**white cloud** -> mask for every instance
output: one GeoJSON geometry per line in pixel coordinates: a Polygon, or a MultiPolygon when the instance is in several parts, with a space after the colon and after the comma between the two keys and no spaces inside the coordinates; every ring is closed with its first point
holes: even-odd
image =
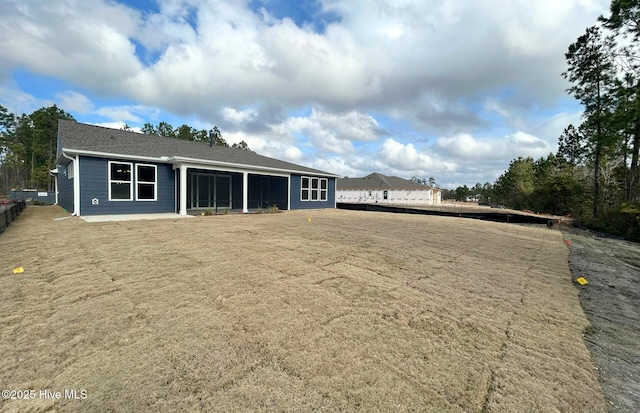
{"type": "Polygon", "coordinates": [[[556,113],[556,114],[547,118],[530,128],[531,131],[535,136],[539,136],[543,138],[548,142],[552,142],[555,146],[559,137],[567,126],[571,124],[578,127],[582,122],[583,109],[575,111],[569,111],[556,113]]]}
{"type": "Polygon", "coordinates": [[[566,82],[559,74],[566,68],[563,56],[568,46],[609,7],[610,0],[502,0],[495,4],[457,0],[380,0],[319,0],[323,10],[339,16],[318,33],[312,26],[299,27],[290,19],[279,19],[265,9],[254,14],[246,1],[165,0],[158,3],[160,13],[141,12],[109,0],[3,0],[0,7],[0,85],[0,102],[14,110],[29,112],[50,101],[6,85],[17,69],[76,85],[83,95],[66,86],[55,97],[64,110],[107,117],[109,122],[156,123],[160,111],[204,125],[225,125],[224,138],[232,143],[244,140],[259,153],[296,162],[308,162],[351,175],[375,170],[402,175],[439,174],[452,182],[494,176],[496,169],[518,156],[543,156],[555,150],[554,143],[567,121],[579,120],[575,107],[566,108],[566,82]],[[91,96],[119,99],[139,105],[98,107],[91,96]],[[291,115],[311,109],[309,115],[291,115]]]}
{"type": "Polygon", "coordinates": [[[512,141],[513,143],[522,147],[535,148],[544,148],[548,145],[544,141],[534,136],[521,131],[517,131],[517,132],[513,134],[508,136],[508,139],[512,141]]]}
{"type": "Polygon", "coordinates": [[[41,0],[26,3],[18,0],[7,0],[3,5],[3,15],[0,26],[0,56],[4,61],[3,65],[23,66],[35,72],[47,75],[60,77],[95,90],[115,90],[128,77],[134,75],[142,68],[133,54],[134,48],[128,38],[135,30],[139,14],[117,3],[106,2],[99,0],[64,0],[53,2],[41,0]]]}
{"type": "MultiPolygon", "coordinates": [[[[550,152],[554,152],[554,147],[546,141],[527,133],[520,131],[516,131],[515,133],[506,135],[502,138],[486,138],[482,139],[476,138],[468,134],[460,134],[449,137],[442,137],[437,140],[434,148],[445,157],[450,158],[457,159],[464,162],[471,162],[481,166],[484,162],[488,164],[497,161],[511,160],[520,156],[524,157],[529,156],[536,158],[547,156],[550,152]]],[[[504,168],[508,167],[508,161],[504,168]]]]}
{"type": "Polygon", "coordinates": [[[555,96],[565,92],[558,88],[563,62],[558,57],[583,28],[586,15],[594,19],[607,8],[608,0],[586,3],[576,0],[527,2],[504,0],[500,7],[487,7],[483,2],[439,1],[426,3],[419,1],[322,1],[324,8],[339,13],[341,21],[330,24],[322,35],[297,26],[289,19],[279,20],[249,11],[245,2],[164,1],[158,14],[141,13],[116,3],[99,0],[71,0],[22,2],[17,0],[7,0],[0,36],[3,40],[0,55],[11,65],[23,65],[35,71],[64,78],[104,92],[125,94],[171,110],[212,116],[211,106],[240,105],[269,97],[293,105],[311,101],[332,107],[367,103],[381,107],[419,103],[422,95],[440,92],[449,104],[462,95],[498,87],[508,80],[523,86],[522,92],[555,96]],[[159,58],[148,67],[143,66],[130,39],[134,39],[159,58]],[[190,15],[198,27],[191,27],[190,15]]]}
{"type": "Polygon", "coordinates": [[[37,97],[23,91],[15,81],[8,81],[0,84],[0,104],[5,107],[8,111],[17,115],[28,114],[41,107],[49,106],[53,104],[53,101],[37,97]]]}
{"type": "Polygon", "coordinates": [[[158,111],[157,109],[141,105],[120,105],[118,106],[104,106],[93,111],[92,113],[111,119],[117,122],[126,122],[143,124],[147,122],[154,123],[152,120],[158,116],[158,111]]]}
{"type": "Polygon", "coordinates": [[[226,107],[221,110],[221,113],[224,119],[234,124],[241,124],[249,121],[257,117],[258,113],[255,109],[248,109],[240,111],[230,107],[226,107]]]}
{"type": "Polygon", "coordinates": [[[329,171],[333,173],[342,177],[346,176],[351,177],[356,177],[365,175],[355,168],[348,162],[344,158],[337,156],[333,157],[325,158],[319,158],[313,161],[310,166],[316,169],[324,171],[329,171]]]}
{"type": "Polygon", "coordinates": [[[67,111],[72,111],[84,114],[91,112],[94,108],[94,104],[87,96],[80,93],[73,91],[69,90],[62,93],[56,95],[60,107],[67,111]]]}
{"type": "Polygon", "coordinates": [[[386,138],[379,150],[378,157],[393,169],[401,171],[418,171],[443,172],[450,170],[455,170],[456,166],[451,162],[443,162],[438,159],[436,153],[425,151],[418,151],[412,143],[404,144],[391,138],[386,138]]]}
{"type": "MultiPolygon", "coordinates": [[[[92,123],[93,125],[114,129],[121,129],[127,124],[124,122],[120,122],[114,121],[116,122],[102,122],[92,123]]],[[[135,127],[131,127],[131,131],[139,133],[142,133],[141,128],[135,127]]]]}
{"type": "Polygon", "coordinates": [[[284,160],[289,162],[298,163],[305,160],[303,152],[296,146],[272,139],[264,135],[258,135],[241,132],[228,133],[223,136],[229,145],[240,143],[242,141],[246,142],[251,150],[262,155],[284,160]]]}
{"type": "Polygon", "coordinates": [[[353,141],[376,141],[382,133],[376,120],[372,116],[353,111],[342,113],[329,113],[315,106],[309,116],[290,117],[280,124],[271,125],[272,130],[282,136],[289,137],[304,135],[309,139],[311,145],[323,152],[341,154],[351,153],[354,149],[353,141]]]}
{"type": "Polygon", "coordinates": [[[304,156],[301,150],[294,146],[290,145],[283,151],[284,159],[294,162],[296,162],[302,160],[304,156]]]}
{"type": "Polygon", "coordinates": [[[438,149],[443,150],[446,154],[454,156],[455,158],[468,159],[485,159],[494,155],[495,148],[491,143],[487,142],[478,141],[468,134],[459,134],[451,137],[442,137],[437,140],[436,145],[438,149]]]}

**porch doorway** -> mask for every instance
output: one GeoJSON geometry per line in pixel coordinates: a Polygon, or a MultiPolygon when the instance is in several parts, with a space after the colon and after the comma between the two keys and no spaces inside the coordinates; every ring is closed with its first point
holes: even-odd
{"type": "Polygon", "coordinates": [[[189,172],[187,182],[187,209],[214,209],[217,211],[220,209],[232,209],[232,192],[231,175],[217,174],[194,173],[189,172]]]}

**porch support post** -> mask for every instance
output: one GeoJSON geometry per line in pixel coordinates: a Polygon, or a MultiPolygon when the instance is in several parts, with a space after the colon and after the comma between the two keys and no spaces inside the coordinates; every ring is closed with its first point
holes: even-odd
{"type": "Polygon", "coordinates": [[[249,212],[248,207],[248,172],[244,171],[246,172],[243,172],[243,187],[242,185],[243,191],[243,202],[243,213],[247,213],[249,212]]]}
{"type": "Polygon", "coordinates": [[[291,176],[290,174],[287,178],[287,210],[291,210],[291,176]]]}
{"type": "Polygon", "coordinates": [[[180,166],[180,194],[179,192],[180,206],[179,215],[187,215],[187,210],[186,206],[187,202],[187,168],[183,163],[180,166]]]}

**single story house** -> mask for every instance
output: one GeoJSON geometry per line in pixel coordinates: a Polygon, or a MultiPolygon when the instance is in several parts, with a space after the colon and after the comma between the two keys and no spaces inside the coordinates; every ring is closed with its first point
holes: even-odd
{"type": "Polygon", "coordinates": [[[377,173],[373,173],[362,178],[341,178],[337,180],[336,199],[338,203],[362,203],[366,204],[375,203],[409,205],[434,205],[441,204],[441,190],[437,188],[427,186],[394,176],[387,176],[377,173]]]}
{"type": "Polygon", "coordinates": [[[142,134],[79,123],[60,119],[57,143],[57,169],[51,170],[56,178],[56,203],[78,216],[97,215],[176,212],[182,215],[207,210],[222,212],[230,211],[247,212],[261,208],[277,207],[282,210],[328,208],[335,208],[336,175],[330,173],[259,155],[252,151],[142,134]]]}

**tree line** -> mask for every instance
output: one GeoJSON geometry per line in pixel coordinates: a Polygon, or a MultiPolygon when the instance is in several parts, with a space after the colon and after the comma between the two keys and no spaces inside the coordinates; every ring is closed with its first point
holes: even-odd
{"type": "Polygon", "coordinates": [[[573,216],[578,223],[593,229],[624,236],[629,239],[640,241],[640,46],[640,0],[612,0],[608,16],[602,16],[573,43],[569,46],[565,56],[568,69],[561,75],[571,83],[567,92],[581,103],[584,109],[580,125],[568,125],[558,139],[558,152],[536,160],[529,158],[516,158],[494,184],[476,184],[476,188],[459,187],[445,194],[452,199],[467,200],[471,196],[481,201],[516,208],[573,216]]]}
{"type": "MultiPolygon", "coordinates": [[[[640,44],[640,0],[612,0],[608,16],[602,16],[568,47],[566,54],[567,70],[561,74],[571,85],[566,91],[583,105],[584,110],[580,125],[568,125],[558,139],[558,152],[536,160],[530,157],[513,159],[507,170],[493,183],[477,184],[473,187],[462,186],[452,190],[443,190],[443,198],[473,199],[483,203],[571,216],[579,223],[594,229],[625,236],[629,239],[640,240],[640,44]]],[[[3,194],[11,188],[51,189],[49,170],[55,166],[57,126],[57,119],[73,119],[70,115],[55,106],[42,108],[29,115],[15,116],[0,105],[0,183],[3,194]]],[[[157,125],[145,124],[141,132],[172,138],[208,142],[212,144],[228,146],[217,127],[210,130],[197,130],[186,125],[175,128],[164,121],[157,125]]],[[[435,179],[417,179],[413,181],[436,187],[435,179]]],[[[232,146],[248,149],[245,142],[232,146]]]]}
{"type": "Polygon", "coordinates": [[[58,119],[75,120],[72,116],[55,105],[39,109],[28,115],[24,114],[19,116],[9,112],[6,107],[0,106],[0,195],[6,195],[12,189],[28,189],[53,190],[53,183],[49,171],[55,167],[57,152],[57,141],[58,119]]]}
{"type": "MultiPolygon", "coordinates": [[[[175,128],[170,124],[166,122],[161,122],[154,126],[150,123],[145,123],[141,129],[142,133],[146,134],[191,141],[203,142],[207,142],[211,145],[216,145],[241,149],[245,150],[249,150],[248,144],[243,140],[239,143],[235,143],[230,146],[223,137],[217,125],[208,131],[204,129],[199,130],[190,126],[185,124],[175,128]]],[[[132,131],[131,127],[125,124],[122,129],[132,131]]]]}
{"type": "MultiPolygon", "coordinates": [[[[71,115],[55,105],[41,108],[29,114],[16,115],[0,104],[0,196],[7,195],[11,189],[32,189],[53,191],[54,184],[49,171],[56,168],[58,119],[75,120],[71,115]]],[[[243,141],[237,144],[229,145],[223,137],[218,127],[214,126],[211,130],[198,130],[187,125],[183,125],[176,128],[165,122],[161,122],[157,125],[146,123],[142,129],[143,133],[177,139],[205,142],[210,144],[249,150],[248,145],[243,141]]],[[[132,131],[131,126],[125,125],[120,129],[132,131]]]]}

